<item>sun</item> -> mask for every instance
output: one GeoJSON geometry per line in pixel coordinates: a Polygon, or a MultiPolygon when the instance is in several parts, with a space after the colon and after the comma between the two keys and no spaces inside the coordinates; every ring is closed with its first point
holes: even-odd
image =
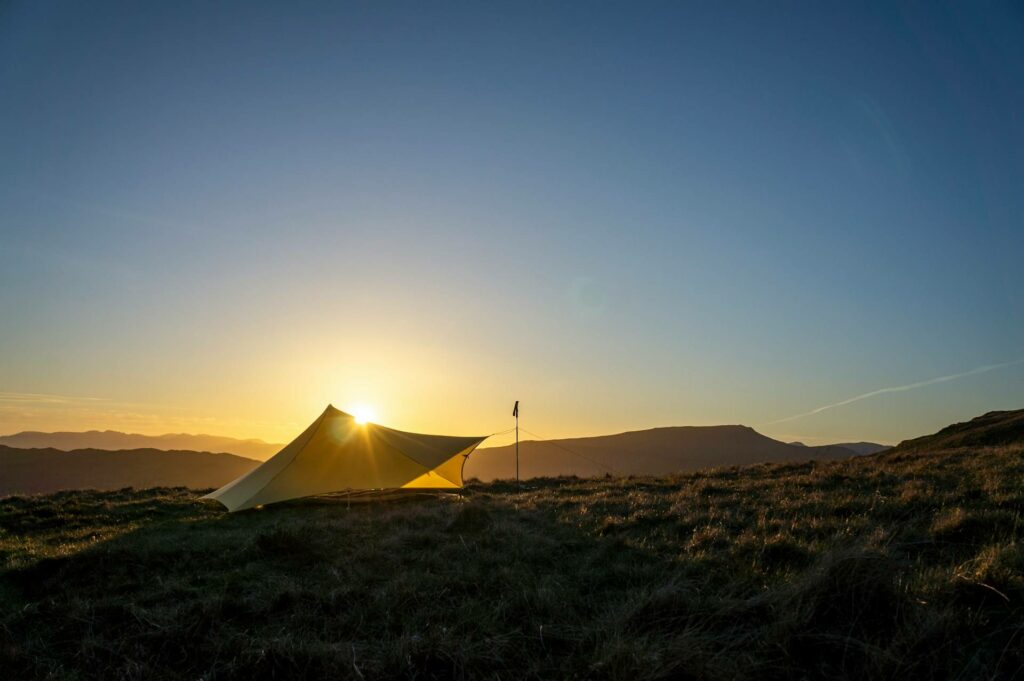
{"type": "Polygon", "coordinates": [[[366,405],[359,405],[350,410],[357,424],[365,424],[372,421],[376,418],[376,413],[374,409],[366,405]]]}

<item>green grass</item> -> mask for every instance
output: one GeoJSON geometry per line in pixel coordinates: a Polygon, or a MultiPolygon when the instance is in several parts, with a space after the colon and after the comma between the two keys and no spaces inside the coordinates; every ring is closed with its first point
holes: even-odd
{"type": "Polygon", "coordinates": [[[523,492],[510,483],[472,484],[460,495],[417,495],[362,503],[313,500],[229,515],[186,489],[73,493],[0,499],[0,676],[13,679],[548,678],[704,679],[959,679],[1024,678],[1024,448],[1005,447],[857,459],[845,462],[755,466],[665,478],[532,481],[523,492]]]}

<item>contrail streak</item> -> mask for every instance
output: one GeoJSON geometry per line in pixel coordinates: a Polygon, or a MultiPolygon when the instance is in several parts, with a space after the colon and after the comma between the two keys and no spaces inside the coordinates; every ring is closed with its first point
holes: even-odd
{"type": "Polygon", "coordinates": [[[887,387],[816,408],[810,411],[765,423],[760,425],[771,425],[791,421],[813,415],[834,408],[846,405],[882,394],[903,392],[931,385],[950,381],[964,377],[988,372],[1024,363],[1024,358],[998,364],[986,365],[960,373],[930,379],[902,386],[887,387]]]}

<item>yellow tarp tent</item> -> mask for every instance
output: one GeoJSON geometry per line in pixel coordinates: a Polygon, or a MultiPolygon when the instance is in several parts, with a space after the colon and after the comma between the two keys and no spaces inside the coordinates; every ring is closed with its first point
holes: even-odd
{"type": "Polygon", "coordinates": [[[486,437],[456,437],[408,433],[369,423],[361,424],[352,416],[329,405],[322,415],[291,443],[257,468],[203,498],[216,499],[232,512],[281,501],[340,491],[408,488],[431,489],[449,489],[463,487],[462,469],[466,458],[486,437]]]}

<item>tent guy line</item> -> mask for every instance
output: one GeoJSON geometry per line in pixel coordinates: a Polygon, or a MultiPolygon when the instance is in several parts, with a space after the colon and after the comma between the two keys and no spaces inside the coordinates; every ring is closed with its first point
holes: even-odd
{"type": "Polygon", "coordinates": [[[596,465],[611,473],[618,475],[621,473],[615,469],[600,462],[577,452],[561,444],[556,440],[547,439],[540,435],[521,427],[522,431],[543,441],[550,445],[563,450],[580,458],[596,465]]]}
{"type": "MultiPolygon", "coordinates": [[[[412,433],[396,430],[372,423],[361,423],[353,416],[328,405],[324,412],[296,438],[264,463],[233,481],[202,498],[216,500],[232,512],[289,500],[332,493],[404,489],[461,489],[464,485],[463,473],[466,460],[488,436],[460,437],[412,433]]],[[[616,474],[614,469],[555,441],[547,441],[551,445],[616,474]]],[[[544,441],[541,435],[522,429],[526,433],[544,441]]]]}

